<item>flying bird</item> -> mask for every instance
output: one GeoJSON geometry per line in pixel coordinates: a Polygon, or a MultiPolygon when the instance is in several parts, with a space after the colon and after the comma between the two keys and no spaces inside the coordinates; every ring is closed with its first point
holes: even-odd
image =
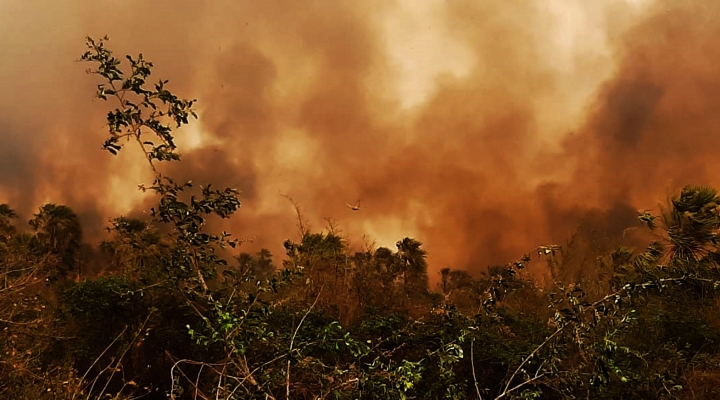
{"type": "Polygon", "coordinates": [[[256,236],[252,236],[242,239],[238,239],[238,242],[241,243],[254,243],[255,237],[256,236]]]}
{"type": "Polygon", "coordinates": [[[361,209],[360,206],[360,200],[356,201],[354,205],[353,205],[346,203],[346,206],[352,210],[354,211],[358,211],[361,209]]]}
{"type": "Polygon", "coordinates": [[[552,254],[554,257],[556,252],[557,251],[561,250],[561,246],[557,245],[547,245],[543,246],[538,246],[537,251],[538,255],[547,255],[552,254]]]}

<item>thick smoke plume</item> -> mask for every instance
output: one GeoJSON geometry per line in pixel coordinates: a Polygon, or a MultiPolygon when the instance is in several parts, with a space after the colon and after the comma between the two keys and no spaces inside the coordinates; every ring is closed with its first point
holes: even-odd
{"type": "Polygon", "coordinates": [[[134,188],[150,180],[148,168],[131,148],[114,157],[99,150],[105,134],[103,116],[109,105],[92,99],[96,83],[75,60],[83,52],[83,36],[111,36],[110,47],[120,55],[141,52],[156,64],[156,76],[171,79],[170,88],[181,96],[199,99],[200,121],[178,133],[184,160],[172,168],[176,176],[240,188],[244,209],[226,228],[239,236],[256,238],[250,248],[268,247],[278,254],[283,239],[296,235],[294,208],[281,193],[301,204],[304,216],[317,230],[332,219],[358,248],[365,237],[387,247],[407,235],[425,243],[434,271],[447,266],[474,270],[513,260],[538,245],[564,241],[582,224],[593,224],[616,238],[633,223],[636,209],[649,208],[685,184],[719,184],[720,112],[720,3],[713,1],[600,2],[544,1],[355,2],[231,1],[202,2],[189,0],[145,2],[7,2],[0,4],[0,108],[0,202],[8,202],[27,219],[44,202],[68,204],[84,218],[89,235],[99,235],[108,217],[138,213],[152,201],[134,188]],[[347,209],[359,198],[361,211],[347,209]]]}

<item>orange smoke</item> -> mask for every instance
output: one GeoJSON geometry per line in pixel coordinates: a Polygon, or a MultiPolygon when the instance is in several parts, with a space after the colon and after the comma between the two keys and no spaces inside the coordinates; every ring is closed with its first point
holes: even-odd
{"type": "Polygon", "coordinates": [[[491,264],[511,261],[538,245],[562,242],[581,224],[593,224],[616,239],[634,220],[635,208],[648,208],[685,184],[720,184],[713,172],[718,166],[720,86],[719,3],[712,1],[607,2],[597,6],[559,0],[530,4],[522,1],[382,2],[229,1],[208,3],[189,1],[101,2],[57,5],[34,1],[0,4],[0,54],[0,107],[0,202],[8,202],[27,218],[43,202],[67,203],[84,218],[89,235],[98,234],[108,217],[138,212],[153,200],[135,191],[136,184],[149,182],[149,172],[131,148],[114,157],[101,151],[105,103],[91,100],[96,82],[74,61],[83,50],[83,36],[111,36],[110,47],[120,54],[141,52],[156,64],[155,75],[171,79],[170,88],[182,96],[199,98],[200,121],[178,133],[184,153],[182,162],[169,168],[175,176],[240,188],[244,208],[225,228],[242,237],[255,237],[252,247],[267,247],[277,254],[284,239],[296,236],[294,208],[280,193],[289,195],[301,205],[306,219],[318,230],[326,218],[335,221],[356,247],[362,245],[362,234],[386,247],[407,235],[426,243],[433,271],[447,266],[477,270],[491,264]],[[363,209],[354,213],[344,205],[360,200],[363,209]]]}

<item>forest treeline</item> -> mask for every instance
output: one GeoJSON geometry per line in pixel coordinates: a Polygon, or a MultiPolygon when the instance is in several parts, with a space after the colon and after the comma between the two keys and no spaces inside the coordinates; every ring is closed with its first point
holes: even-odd
{"type": "Polygon", "coordinates": [[[158,198],[147,219],[116,217],[110,222],[108,239],[95,249],[83,241],[83,230],[76,212],[65,205],[45,204],[28,223],[19,220],[11,205],[0,204],[0,399],[525,399],[720,398],[720,319],[717,298],[720,281],[720,195],[711,187],[686,187],[668,202],[659,215],[640,213],[639,218],[652,240],[645,249],[600,249],[571,240],[560,246],[545,246],[506,265],[492,266],[479,276],[448,268],[442,270],[437,291],[429,287],[426,254],[419,240],[401,237],[394,248],[371,248],[353,252],[333,226],[318,233],[301,228],[299,239],[285,241],[280,264],[267,249],[253,254],[242,252],[242,243],[226,232],[208,232],[207,223],[210,218],[229,218],[242,207],[236,190],[176,181],[162,172],[164,163],[182,161],[174,140],[175,129],[190,122],[195,101],[179,98],[167,89],[168,81],[150,81],[153,65],[141,56],[117,59],[102,40],[87,39],[87,51],[81,58],[101,80],[96,96],[115,105],[107,115],[108,137],[103,147],[115,156],[127,146],[143,152],[156,179],[146,189],[158,198]],[[550,278],[541,282],[526,270],[530,263],[550,278]]]}

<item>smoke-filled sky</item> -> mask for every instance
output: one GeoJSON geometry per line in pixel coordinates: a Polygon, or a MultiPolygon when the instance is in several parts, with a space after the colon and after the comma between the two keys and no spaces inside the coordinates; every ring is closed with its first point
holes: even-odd
{"type": "Polygon", "coordinates": [[[617,233],[633,222],[636,209],[651,208],[685,184],[720,184],[720,131],[720,1],[645,0],[321,1],[78,1],[0,0],[0,203],[7,202],[26,219],[44,202],[68,204],[82,216],[88,233],[99,236],[109,217],[137,212],[152,201],[135,188],[151,181],[150,170],[132,146],[113,157],[99,148],[105,137],[104,115],[111,105],[92,98],[97,79],[84,73],[88,66],[74,62],[84,50],[84,36],[110,36],[109,47],[119,55],[141,53],[156,64],[154,76],[170,79],[170,89],[182,97],[197,98],[200,119],[177,133],[184,160],[172,168],[173,175],[240,189],[243,207],[227,228],[238,236],[256,238],[245,250],[267,247],[279,254],[283,239],[297,237],[295,209],[281,193],[293,197],[315,230],[333,220],[356,247],[366,239],[391,248],[405,235],[421,240],[430,254],[431,274],[445,266],[478,270],[489,264],[510,262],[538,245],[562,242],[583,222],[617,233]],[[360,199],[362,210],[354,212],[344,205],[360,199]]]}

